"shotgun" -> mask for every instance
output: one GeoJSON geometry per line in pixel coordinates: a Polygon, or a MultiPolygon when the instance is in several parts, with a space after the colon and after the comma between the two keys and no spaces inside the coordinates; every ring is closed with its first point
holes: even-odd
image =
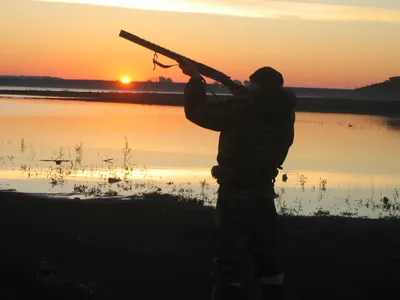
{"type": "Polygon", "coordinates": [[[183,58],[187,60],[191,63],[196,66],[200,74],[204,76],[214,80],[226,86],[230,89],[233,94],[243,94],[248,89],[241,85],[236,84],[230,77],[220,71],[219,71],[204,64],[195,61],[191,59],[148,41],[141,38],[126,31],[121,30],[119,36],[132,42],[140,45],[150,50],[154,51],[154,55],[153,59],[154,69],[156,65],[157,65],[163,68],[168,68],[175,65],[165,65],[157,61],[157,53],[165,56],[175,61],[179,64],[183,58]]]}

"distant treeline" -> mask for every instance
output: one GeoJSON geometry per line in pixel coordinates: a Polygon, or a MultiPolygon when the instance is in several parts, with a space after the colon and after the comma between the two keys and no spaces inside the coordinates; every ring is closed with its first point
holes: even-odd
{"type": "MultiPolygon", "coordinates": [[[[32,88],[53,88],[69,90],[76,89],[101,90],[115,90],[147,92],[153,91],[160,92],[183,92],[186,84],[186,82],[180,82],[176,83],[167,80],[159,81],[133,82],[129,84],[124,84],[117,80],[113,81],[101,80],[89,80],[67,79],[63,79],[51,77],[12,76],[0,76],[0,86],[8,86],[32,88]]],[[[286,87],[301,96],[321,97],[332,98],[350,98],[353,90],[335,89],[311,88],[286,87]]],[[[230,90],[218,83],[211,83],[207,85],[209,89],[218,94],[230,94],[230,90]]]]}
{"type": "Polygon", "coordinates": [[[373,84],[360,88],[354,90],[355,94],[362,97],[377,98],[388,100],[400,101],[400,77],[391,77],[390,79],[380,83],[373,84]]]}
{"type": "MultiPolygon", "coordinates": [[[[117,90],[130,91],[149,92],[153,91],[158,92],[169,92],[182,93],[187,82],[172,82],[169,78],[159,77],[159,79],[145,82],[133,82],[129,84],[124,84],[117,80],[113,81],[107,80],[92,80],[66,79],[44,76],[0,76],[0,86],[10,86],[32,88],[53,88],[69,90],[77,89],[98,90],[117,90]]],[[[313,88],[284,87],[291,90],[301,97],[315,97],[337,99],[355,99],[385,101],[400,101],[400,77],[393,77],[386,81],[359,88],[352,90],[341,89],[313,88]]],[[[218,94],[230,94],[230,90],[218,83],[210,83],[207,88],[218,94]]]]}
{"type": "MultiPolygon", "coordinates": [[[[99,92],[71,91],[27,90],[0,90],[0,95],[21,95],[22,98],[29,98],[29,96],[39,96],[50,99],[70,100],[94,102],[108,102],[153,105],[180,106],[184,106],[184,98],[182,93],[153,93],[141,92],[137,93],[127,92],[99,92]]],[[[354,99],[332,98],[302,97],[299,95],[296,110],[306,112],[346,113],[396,116],[400,116],[400,101],[366,101],[354,99]]],[[[210,101],[217,99],[211,95],[209,95],[210,101]]],[[[35,98],[31,97],[32,101],[35,101],[35,98]]]]}

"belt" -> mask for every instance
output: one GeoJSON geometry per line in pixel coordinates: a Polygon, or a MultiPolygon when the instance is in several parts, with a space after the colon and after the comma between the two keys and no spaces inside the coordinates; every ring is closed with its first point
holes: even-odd
{"type": "Polygon", "coordinates": [[[231,168],[223,168],[217,165],[211,168],[211,175],[216,179],[218,183],[230,183],[228,182],[235,183],[245,182],[252,183],[250,182],[264,184],[270,182],[273,184],[275,183],[275,179],[278,174],[277,168],[271,172],[263,171],[250,171],[252,172],[246,171],[238,171],[231,168]]]}

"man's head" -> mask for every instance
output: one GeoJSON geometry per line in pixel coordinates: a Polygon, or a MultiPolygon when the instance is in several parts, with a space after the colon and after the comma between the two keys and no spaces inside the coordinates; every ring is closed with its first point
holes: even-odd
{"type": "Polygon", "coordinates": [[[251,89],[255,89],[259,88],[268,90],[272,90],[279,89],[283,87],[284,81],[282,74],[270,67],[262,67],[254,72],[249,78],[250,79],[250,83],[249,88],[251,89]]]}

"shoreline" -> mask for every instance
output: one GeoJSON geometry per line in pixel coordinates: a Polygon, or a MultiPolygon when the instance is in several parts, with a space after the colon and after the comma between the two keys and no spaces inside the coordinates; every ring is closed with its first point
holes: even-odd
{"type": "MultiPolygon", "coordinates": [[[[178,106],[183,106],[183,94],[156,92],[93,92],[34,90],[0,90],[0,96],[5,95],[20,96],[26,99],[39,99],[56,100],[97,102],[118,103],[132,104],[153,105],[178,106]]],[[[337,113],[360,114],[391,116],[400,116],[400,101],[385,101],[363,100],[347,98],[326,98],[298,97],[298,103],[295,111],[304,112],[337,113]]],[[[216,100],[213,95],[208,96],[211,102],[216,100]]],[[[225,98],[230,96],[221,96],[225,98]]]]}
{"type": "MultiPolygon", "coordinates": [[[[25,299],[37,296],[41,299],[175,299],[179,300],[190,299],[196,300],[209,299],[211,288],[209,277],[213,257],[212,236],[214,208],[205,206],[193,199],[184,201],[169,195],[149,194],[143,200],[121,201],[106,199],[88,201],[53,199],[31,194],[0,192],[0,232],[2,239],[0,246],[0,278],[3,285],[0,294],[5,299],[25,299]]],[[[287,299],[321,299],[321,291],[324,299],[366,299],[374,295],[384,299],[400,289],[400,279],[398,275],[400,263],[399,219],[381,219],[375,220],[340,217],[305,217],[285,216],[279,218],[281,242],[281,256],[284,264],[287,299]]]]}

